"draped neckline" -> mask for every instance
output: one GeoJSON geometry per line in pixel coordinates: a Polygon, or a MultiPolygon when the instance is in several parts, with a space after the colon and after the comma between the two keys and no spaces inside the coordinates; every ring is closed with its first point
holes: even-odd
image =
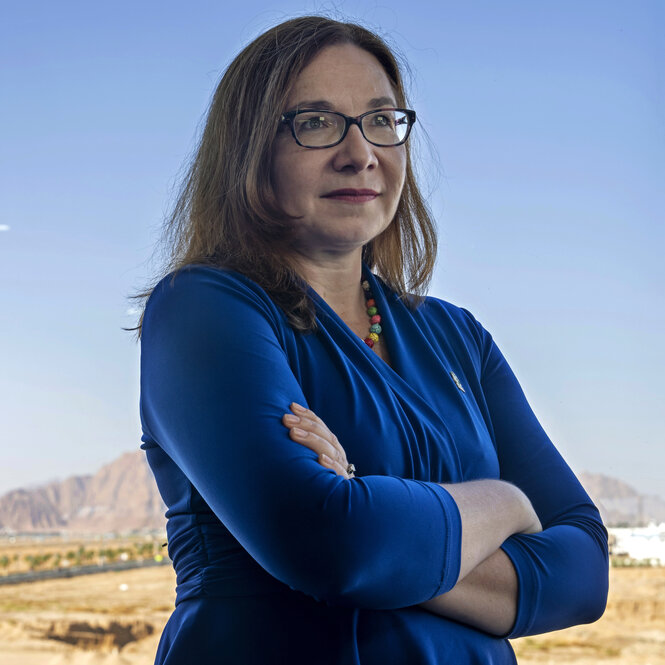
{"type": "Polygon", "coordinates": [[[432,361],[441,364],[441,359],[424,337],[421,330],[418,339],[406,339],[411,331],[400,330],[400,326],[417,328],[412,314],[394,293],[363,264],[363,278],[368,280],[382,318],[382,324],[386,323],[382,333],[391,361],[390,365],[369,348],[365,343],[312,287],[308,286],[308,292],[316,306],[318,318],[324,323],[329,322],[337,333],[335,337],[338,342],[345,338],[352,346],[347,348],[359,360],[364,357],[369,362],[392,389],[413,404],[417,404],[421,413],[426,414],[429,420],[438,424],[443,431],[449,431],[441,415],[433,408],[419,389],[411,383],[411,375],[417,371],[417,363],[413,363],[411,359],[412,355],[433,354],[432,361]],[[415,342],[419,348],[411,348],[415,342]]]}

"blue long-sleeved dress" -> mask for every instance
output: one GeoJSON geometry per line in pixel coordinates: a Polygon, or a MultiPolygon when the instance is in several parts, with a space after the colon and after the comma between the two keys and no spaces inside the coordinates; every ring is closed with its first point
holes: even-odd
{"type": "Polygon", "coordinates": [[[240,274],[196,265],[161,281],[148,300],[143,323],[141,362],[141,413],[144,449],[166,505],[169,550],[177,575],[177,602],[159,645],[156,663],[167,665],[238,663],[341,664],[345,665],[515,663],[509,642],[423,610],[417,604],[452,589],[459,574],[461,527],[457,505],[439,483],[498,477],[518,485],[531,500],[545,529],[540,534],[511,536],[502,546],[516,568],[519,584],[518,613],[510,637],[548,631],[597,618],[603,612],[607,591],[607,539],[597,510],[537,422],[518,383],[492,338],[467,311],[432,297],[412,311],[365,268],[379,310],[392,368],[369,349],[313,290],[319,330],[306,334],[293,331],[282,312],[259,286],[240,274]],[[280,419],[294,401],[313,409],[334,432],[358,471],[350,481],[319,465],[315,452],[291,440],[280,419]]]}

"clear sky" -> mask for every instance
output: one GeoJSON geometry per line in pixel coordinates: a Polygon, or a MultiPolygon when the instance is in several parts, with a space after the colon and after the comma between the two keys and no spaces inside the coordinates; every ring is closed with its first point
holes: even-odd
{"type": "Polygon", "coordinates": [[[89,471],[139,445],[137,344],[121,328],[134,322],[127,296],[142,287],[156,265],[148,262],[182,165],[193,148],[198,127],[218,77],[236,52],[262,30],[293,15],[324,12],[365,22],[378,30],[404,54],[412,69],[411,99],[419,119],[414,131],[424,185],[439,224],[441,251],[431,293],[469,308],[492,333],[510,361],[542,423],[574,469],[600,472],[622,478],[644,492],[665,494],[665,260],[665,3],[660,0],[565,0],[314,2],[223,1],[155,2],[6,2],[0,12],[0,189],[0,491],[89,471]]]}

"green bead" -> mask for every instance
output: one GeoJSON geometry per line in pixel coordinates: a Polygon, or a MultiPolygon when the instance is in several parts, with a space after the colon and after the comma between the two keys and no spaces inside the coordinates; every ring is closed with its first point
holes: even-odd
{"type": "Polygon", "coordinates": [[[378,309],[376,307],[372,306],[367,309],[367,314],[370,316],[376,315],[378,313],[378,309]]]}
{"type": "Polygon", "coordinates": [[[382,332],[382,328],[380,324],[373,324],[372,326],[371,324],[370,331],[379,334],[382,332]]]}

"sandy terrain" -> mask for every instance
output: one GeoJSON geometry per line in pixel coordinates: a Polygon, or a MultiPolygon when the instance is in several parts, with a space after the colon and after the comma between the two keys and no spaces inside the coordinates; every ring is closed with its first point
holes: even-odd
{"type": "Polygon", "coordinates": [[[152,663],[161,631],[173,607],[175,579],[171,567],[164,567],[124,571],[0,587],[0,662],[4,665],[58,665],[62,664],[91,665],[134,665],[152,663]]]}
{"type": "MultiPolygon", "coordinates": [[[[4,665],[148,665],[152,663],[161,629],[168,617],[174,600],[174,575],[169,567],[125,571],[0,587],[0,662],[4,665]]],[[[549,663],[583,665],[614,663],[618,665],[665,665],[665,569],[612,569],[610,602],[606,614],[598,623],[513,642],[521,665],[543,665],[549,663]]]]}

